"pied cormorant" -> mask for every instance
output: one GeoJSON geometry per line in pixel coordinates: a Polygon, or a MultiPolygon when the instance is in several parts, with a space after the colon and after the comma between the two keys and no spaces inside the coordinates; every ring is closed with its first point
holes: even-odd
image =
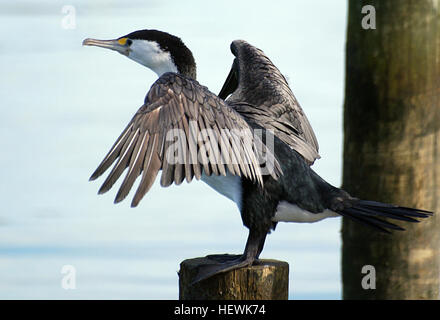
{"type": "Polygon", "coordinates": [[[291,222],[313,222],[334,216],[345,216],[385,232],[389,229],[404,230],[398,226],[379,217],[415,222],[430,215],[428,211],[357,199],[343,190],[329,184],[313,171],[310,167],[319,156],[317,139],[303,111],[281,73],[261,50],[242,40],[232,41],[231,50],[235,57],[230,73],[218,96],[196,81],[196,66],[192,53],[178,37],[156,30],[139,30],[113,40],[84,39],[83,45],[103,47],[116,51],[156,72],[159,78],[151,87],[146,96],[143,104],[123,131],[90,179],[96,179],[115,163],[99,191],[103,193],[109,190],[128,166],[128,171],[116,196],[115,202],[122,201],[126,197],[137,177],[141,176],[141,181],[134,195],[132,206],[136,206],[151,187],[159,171],[163,170],[160,181],[163,187],[194,179],[201,180],[236,203],[240,211],[243,223],[250,231],[243,255],[239,256],[213,256],[211,265],[202,267],[196,280],[200,281],[218,273],[250,265],[258,258],[263,248],[266,236],[280,221],[291,222]]]}

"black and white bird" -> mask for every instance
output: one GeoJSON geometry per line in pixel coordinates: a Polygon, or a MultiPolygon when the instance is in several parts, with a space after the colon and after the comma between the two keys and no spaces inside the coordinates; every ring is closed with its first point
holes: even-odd
{"type": "Polygon", "coordinates": [[[201,180],[236,203],[240,211],[243,223],[250,231],[243,255],[237,257],[221,256],[212,257],[214,263],[201,270],[197,280],[202,280],[215,274],[250,265],[260,256],[267,235],[280,222],[315,222],[328,217],[345,216],[385,232],[404,229],[382,218],[418,222],[417,218],[425,218],[432,214],[428,211],[357,199],[343,190],[329,184],[313,171],[310,167],[319,156],[317,139],[303,111],[289,87],[285,78],[262,51],[242,40],[232,41],[231,50],[235,58],[230,72],[218,97],[196,81],[196,66],[192,53],[178,37],[156,30],[139,30],[113,40],[84,39],[83,45],[103,47],[116,51],[154,71],[159,77],[147,94],[143,104],[123,131],[90,179],[95,180],[115,163],[98,193],[107,192],[128,167],[128,171],[116,196],[115,202],[122,201],[128,194],[136,179],[141,175],[141,181],[134,195],[132,206],[136,206],[151,187],[159,171],[163,171],[160,180],[163,187],[194,179],[201,180]],[[255,130],[263,134],[252,134],[255,130]]]}

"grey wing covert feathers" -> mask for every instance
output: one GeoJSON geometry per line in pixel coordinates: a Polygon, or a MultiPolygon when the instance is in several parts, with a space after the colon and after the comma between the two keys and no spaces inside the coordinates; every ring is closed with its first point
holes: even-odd
{"type": "Polygon", "coordinates": [[[312,128],[307,118],[288,85],[286,80],[279,70],[273,64],[269,58],[259,49],[242,40],[237,40],[231,43],[231,51],[236,57],[229,75],[219,95],[222,99],[226,99],[228,95],[233,93],[227,100],[237,112],[241,114],[250,124],[273,130],[275,135],[301,155],[310,166],[315,160],[320,158],[318,143],[312,128]]]}
{"type": "MultiPolygon", "coordinates": [[[[203,174],[226,175],[227,171],[234,175],[243,176],[262,185],[263,181],[257,151],[264,147],[259,139],[253,136],[250,127],[243,118],[222,100],[194,80],[175,73],[165,73],[152,86],[145,99],[144,105],[139,109],[117,140],[102,162],[89,179],[93,180],[101,175],[116,161],[115,165],[98,192],[103,193],[109,190],[128,166],[128,171],[116,196],[115,202],[121,201],[126,197],[138,176],[142,174],[141,181],[132,201],[132,206],[136,206],[151,187],[159,171],[162,170],[161,185],[166,187],[173,183],[180,184],[185,178],[189,183],[194,176],[199,180],[203,174]],[[167,154],[169,147],[177,143],[178,157],[174,152],[167,154]],[[210,132],[209,138],[199,136],[204,132],[210,132]],[[240,131],[241,138],[235,129],[240,131]],[[211,139],[213,135],[217,140],[211,139]],[[227,154],[230,158],[226,159],[227,154]]],[[[281,173],[278,162],[275,161],[275,170],[272,174],[276,179],[281,173]]]]}

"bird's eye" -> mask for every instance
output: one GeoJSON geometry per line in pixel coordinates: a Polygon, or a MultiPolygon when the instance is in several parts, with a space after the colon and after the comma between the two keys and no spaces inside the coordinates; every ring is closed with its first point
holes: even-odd
{"type": "Polygon", "coordinates": [[[132,41],[131,39],[127,39],[126,43],[129,47],[130,45],[131,47],[132,41]]]}

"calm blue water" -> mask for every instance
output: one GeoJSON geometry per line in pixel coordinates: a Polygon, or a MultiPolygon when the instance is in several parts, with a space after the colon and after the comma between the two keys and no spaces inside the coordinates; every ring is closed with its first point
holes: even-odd
{"type": "MultiPolygon", "coordinates": [[[[232,63],[229,45],[233,39],[244,39],[262,49],[288,78],[295,94],[306,112],[319,140],[321,158],[314,166],[315,170],[332,184],[339,185],[341,173],[342,114],[346,1],[282,1],[270,4],[266,1],[225,1],[214,3],[203,1],[98,1],[72,1],[76,14],[75,29],[64,29],[63,1],[32,1],[0,2],[0,26],[2,42],[0,46],[1,143],[0,172],[2,208],[0,214],[0,299],[174,299],[178,298],[177,273],[181,260],[213,253],[242,253],[247,234],[235,205],[200,182],[162,189],[157,183],[136,209],[130,209],[128,200],[118,205],[113,204],[114,190],[102,196],[96,194],[102,180],[91,183],[88,178],[142,102],[149,87],[156,78],[153,72],[116,53],[80,45],[85,37],[114,38],[138,29],[155,28],[180,36],[194,53],[198,66],[198,80],[215,92],[219,91],[232,63]],[[64,290],[61,285],[63,265],[73,265],[76,270],[76,290],[64,290]]],[[[339,299],[341,294],[340,273],[340,219],[336,218],[314,224],[279,224],[275,233],[268,236],[262,257],[288,261],[291,267],[290,299],[339,299]]]]}

